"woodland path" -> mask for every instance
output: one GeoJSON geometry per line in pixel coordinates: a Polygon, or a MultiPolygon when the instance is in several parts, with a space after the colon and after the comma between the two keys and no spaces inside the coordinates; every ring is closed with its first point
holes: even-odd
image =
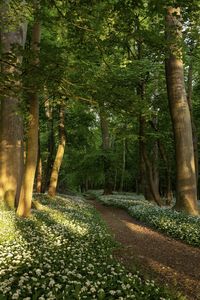
{"type": "Polygon", "coordinates": [[[167,284],[172,288],[181,292],[190,300],[200,300],[200,249],[189,246],[179,241],[177,241],[153,230],[129,216],[127,212],[122,209],[105,206],[93,200],[88,202],[97,209],[107,224],[111,232],[117,241],[123,246],[116,250],[114,254],[129,270],[134,270],[134,266],[135,266],[142,270],[146,276],[155,280],[160,283],[167,284]]]}

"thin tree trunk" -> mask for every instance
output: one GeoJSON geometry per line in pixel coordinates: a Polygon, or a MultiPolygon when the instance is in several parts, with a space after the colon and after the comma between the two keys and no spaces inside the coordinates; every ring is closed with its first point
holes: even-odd
{"type": "Polygon", "coordinates": [[[104,164],[104,174],[105,178],[104,187],[104,193],[105,195],[110,194],[112,194],[113,187],[112,174],[112,169],[110,155],[111,147],[110,143],[109,130],[108,120],[106,114],[104,110],[104,108],[100,107],[100,113],[99,111],[101,129],[102,137],[103,156],[104,164]]]}
{"type": "MultiPolygon", "coordinates": [[[[146,145],[145,138],[144,127],[145,129],[145,121],[143,117],[140,118],[142,118],[141,123],[141,146],[142,156],[145,164],[146,174],[147,181],[149,190],[151,195],[152,195],[152,199],[153,200],[160,206],[161,206],[161,201],[159,192],[156,185],[154,181],[152,164],[147,155],[146,145]]],[[[150,200],[151,200],[151,199],[147,199],[150,200]]]]}
{"type": "Polygon", "coordinates": [[[115,170],[114,183],[114,185],[113,190],[116,191],[117,185],[117,167],[115,170]]]}
{"type": "Polygon", "coordinates": [[[146,174],[145,169],[145,165],[144,160],[142,155],[143,151],[142,135],[143,133],[143,119],[140,115],[139,120],[139,171],[138,190],[138,194],[142,194],[145,195],[145,176],[146,174]]]}
{"type": "MultiPolygon", "coordinates": [[[[152,167],[153,177],[155,188],[157,190],[157,194],[159,194],[159,171],[158,167],[159,161],[159,154],[158,143],[158,139],[156,139],[153,146],[152,153],[151,157],[152,157],[151,163],[152,167]]],[[[158,124],[157,116],[154,116],[153,121],[152,121],[154,124],[157,129],[157,122],[158,124]]]]}
{"type": "Polygon", "coordinates": [[[166,24],[166,34],[169,50],[166,60],[166,78],[168,95],[171,117],[173,126],[176,154],[176,168],[177,174],[176,185],[176,202],[175,209],[180,210],[192,215],[198,215],[197,194],[195,164],[193,143],[191,119],[190,112],[186,95],[184,80],[184,73],[182,57],[182,50],[180,47],[182,36],[181,32],[182,28],[180,12],[180,8],[174,8],[170,7],[167,9],[166,24]]]}
{"type": "Polygon", "coordinates": [[[121,176],[120,187],[120,191],[123,191],[124,181],[125,170],[126,164],[126,140],[127,139],[123,138],[123,145],[122,160],[122,171],[121,176]]]}
{"type": "Polygon", "coordinates": [[[21,86],[19,77],[20,75],[19,67],[22,62],[22,57],[15,53],[12,46],[24,47],[26,39],[27,23],[16,25],[16,28],[12,28],[13,32],[8,30],[9,25],[7,19],[9,12],[9,1],[4,0],[0,6],[1,29],[0,36],[1,48],[2,52],[1,52],[4,63],[1,64],[1,71],[3,78],[1,85],[0,106],[0,201],[2,200],[6,202],[8,206],[13,208],[18,202],[19,194],[23,172],[24,165],[23,162],[23,125],[19,107],[20,101],[20,92],[21,86]],[[9,83],[9,77],[15,75],[14,84],[13,86],[13,78],[9,83]]]}
{"type": "Polygon", "coordinates": [[[54,128],[53,115],[53,111],[51,107],[50,106],[49,100],[48,99],[45,103],[45,110],[47,119],[48,135],[48,155],[45,169],[43,177],[42,188],[42,193],[45,193],[49,185],[50,181],[51,171],[53,167],[54,159],[53,160],[54,146],[55,143],[54,138],[54,128]]]}
{"type": "MultiPolygon", "coordinates": [[[[139,121],[139,183],[138,185],[139,189],[138,191],[139,195],[140,193],[144,195],[145,199],[149,199],[149,192],[146,192],[149,190],[147,177],[145,163],[143,155],[144,150],[143,149],[143,145],[144,145],[143,141],[144,135],[143,137],[144,131],[144,118],[143,118],[141,113],[140,112],[139,121]]],[[[143,98],[144,100],[144,81],[140,81],[142,82],[139,82],[137,87],[136,92],[142,102],[143,98]]],[[[142,41],[139,39],[137,42],[137,59],[140,60],[142,59],[142,41]]],[[[139,17],[137,16],[135,20],[135,22],[136,30],[140,30],[140,26],[139,17]]]]}
{"type": "MultiPolygon", "coordinates": [[[[167,156],[166,151],[164,146],[161,142],[159,138],[157,141],[159,151],[161,158],[164,162],[165,163],[165,167],[166,171],[165,170],[166,186],[167,186],[166,191],[166,204],[169,205],[172,203],[173,195],[171,185],[171,170],[169,158],[167,156]]],[[[153,129],[157,132],[158,132],[158,129],[153,122],[150,121],[150,124],[153,129]]]]}
{"type": "Polygon", "coordinates": [[[167,157],[166,152],[164,148],[164,147],[160,141],[161,140],[158,140],[158,144],[159,150],[161,157],[165,163],[166,171],[165,170],[166,186],[167,186],[166,191],[166,203],[167,205],[171,205],[173,198],[173,196],[171,184],[171,169],[169,159],[167,157]]]}
{"type": "MultiPolygon", "coordinates": [[[[36,191],[37,193],[41,193],[42,185],[42,161],[40,147],[40,136],[38,139],[38,154],[37,163],[36,178],[36,191]]],[[[38,134],[39,136],[39,131],[38,134]]]]}
{"type": "Polygon", "coordinates": [[[59,127],[60,139],[56,155],[52,170],[51,174],[49,187],[48,192],[49,196],[53,197],[55,196],[58,182],[59,171],[61,166],[64,154],[66,141],[65,127],[65,123],[64,106],[65,105],[61,104],[60,111],[60,122],[59,127]]]}
{"type": "MultiPolygon", "coordinates": [[[[39,104],[37,92],[37,86],[35,83],[32,87],[33,92],[29,92],[28,98],[29,102],[29,114],[30,118],[28,131],[27,138],[27,151],[25,169],[21,191],[20,195],[19,204],[17,210],[17,215],[25,217],[29,216],[31,212],[32,198],[33,188],[36,169],[37,165],[38,145],[38,136],[39,114],[39,104]]],[[[35,68],[39,63],[39,51],[40,35],[41,27],[40,22],[36,19],[33,26],[32,37],[32,50],[34,55],[34,59],[32,63],[35,68]]]]}

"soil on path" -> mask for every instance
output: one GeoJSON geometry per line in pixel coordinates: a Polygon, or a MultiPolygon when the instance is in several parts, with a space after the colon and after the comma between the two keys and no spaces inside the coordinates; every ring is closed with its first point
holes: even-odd
{"type": "Polygon", "coordinates": [[[122,247],[115,252],[115,256],[128,268],[133,270],[134,266],[138,266],[145,274],[161,283],[167,284],[187,296],[187,299],[194,300],[200,300],[200,249],[189,246],[181,242],[165,236],[147,227],[143,224],[135,220],[122,209],[105,206],[95,201],[87,201],[91,204],[98,210],[110,229],[116,240],[121,243],[122,247]]]}

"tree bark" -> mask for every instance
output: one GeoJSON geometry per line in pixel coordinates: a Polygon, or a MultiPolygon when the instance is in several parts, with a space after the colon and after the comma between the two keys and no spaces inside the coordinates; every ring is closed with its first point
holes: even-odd
{"type": "MultiPolygon", "coordinates": [[[[165,148],[163,144],[159,138],[157,141],[157,143],[161,159],[164,161],[165,165],[165,172],[166,188],[166,192],[164,196],[166,197],[166,203],[167,205],[171,205],[173,198],[173,196],[171,184],[171,171],[170,162],[168,156],[167,156],[165,148]]],[[[150,124],[153,129],[157,132],[159,132],[158,128],[155,125],[151,120],[150,123],[150,124]]]]}
{"type": "Polygon", "coordinates": [[[37,162],[36,177],[36,191],[37,193],[41,193],[42,185],[42,161],[40,147],[40,142],[39,131],[38,133],[38,155],[37,162]]]}
{"type": "Polygon", "coordinates": [[[142,141],[143,127],[143,123],[144,121],[142,117],[140,115],[139,120],[139,171],[138,190],[138,194],[143,194],[145,197],[146,199],[145,192],[145,180],[146,174],[145,165],[142,153],[143,153],[143,145],[142,141]]]}
{"type": "Polygon", "coordinates": [[[123,191],[124,181],[125,170],[126,164],[126,138],[123,138],[123,145],[122,160],[122,171],[121,176],[120,187],[120,191],[123,191]]]}
{"type": "Polygon", "coordinates": [[[110,155],[111,149],[109,133],[109,128],[107,116],[105,112],[104,108],[100,107],[100,111],[99,112],[101,129],[102,139],[103,156],[104,170],[104,175],[105,179],[104,184],[104,192],[103,192],[105,195],[112,194],[113,189],[112,170],[111,160],[110,155]]]}
{"type": "MultiPolygon", "coordinates": [[[[17,210],[17,215],[25,217],[29,216],[31,212],[32,198],[34,181],[37,164],[38,148],[38,137],[39,115],[39,102],[37,92],[37,83],[30,87],[33,92],[29,92],[28,96],[29,108],[29,116],[30,118],[28,131],[27,136],[27,149],[25,169],[21,190],[20,195],[19,204],[17,210]]],[[[32,43],[31,47],[33,52],[34,58],[32,64],[35,68],[39,63],[39,50],[40,36],[41,28],[40,21],[36,19],[33,26],[32,35],[32,43]]]]}
{"type": "MultiPolygon", "coordinates": [[[[158,140],[156,137],[156,140],[155,140],[152,148],[151,161],[153,175],[153,179],[155,187],[156,191],[157,189],[157,194],[159,194],[159,171],[158,167],[159,163],[159,153],[158,144],[158,140]]],[[[156,115],[155,117],[154,115],[152,122],[154,123],[155,127],[157,127],[158,120],[156,115]]]]}
{"type": "Polygon", "coordinates": [[[149,197],[150,196],[152,196],[152,198],[147,200],[152,200],[156,202],[160,207],[161,205],[161,201],[159,192],[157,188],[157,186],[154,180],[152,163],[151,162],[148,157],[146,148],[145,135],[144,129],[145,127],[145,122],[144,117],[141,117],[141,133],[140,131],[141,137],[140,135],[141,143],[141,151],[143,160],[144,160],[146,173],[146,177],[148,186],[148,199],[149,197]],[[149,194],[150,191],[150,195],[149,194]]]}
{"type": "Polygon", "coordinates": [[[196,175],[192,132],[191,117],[186,95],[184,80],[184,73],[182,57],[182,50],[180,46],[182,38],[182,25],[180,19],[181,17],[180,12],[180,8],[174,8],[170,7],[167,9],[166,24],[166,36],[169,50],[166,59],[166,77],[168,97],[174,134],[176,155],[176,169],[177,173],[176,184],[176,202],[175,209],[185,212],[192,215],[198,215],[197,196],[196,175]]]}
{"type": "Polygon", "coordinates": [[[42,186],[42,193],[45,193],[49,185],[50,181],[51,171],[53,167],[54,159],[53,160],[54,146],[55,143],[54,138],[54,131],[53,112],[52,107],[50,107],[50,103],[48,99],[45,103],[45,110],[47,119],[48,135],[48,153],[47,160],[43,177],[42,186]]]}
{"type": "Polygon", "coordinates": [[[22,57],[13,50],[13,46],[23,48],[26,40],[27,23],[19,24],[11,31],[7,30],[9,26],[7,18],[9,13],[9,1],[4,0],[0,6],[1,28],[0,38],[3,62],[1,65],[1,72],[3,77],[0,100],[0,177],[0,201],[2,200],[6,202],[9,207],[13,208],[18,202],[20,189],[24,166],[23,161],[23,125],[20,113],[20,90],[21,86],[19,77],[20,75],[19,67],[22,62],[22,57]],[[13,76],[14,74],[14,79],[9,79],[13,76]]]}
{"type": "Polygon", "coordinates": [[[117,167],[115,170],[114,181],[114,185],[113,190],[116,191],[117,187],[117,174],[118,176],[117,167]]]}
{"type": "Polygon", "coordinates": [[[193,63],[192,58],[189,65],[188,75],[187,90],[187,99],[191,117],[192,129],[193,143],[194,151],[195,169],[196,175],[197,191],[198,189],[198,169],[199,171],[198,164],[198,137],[197,130],[193,114],[192,105],[192,87],[193,69],[193,63]]]}
{"type": "Polygon", "coordinates": [[[64,109],[64,105],[62,102],[60,109],[60,120],[59,129],[60,139],[56,155],[52,170],[51,174],[49,187],[48,192],[49,196],[53,197],[55,196],[58,182],[59,171],[61,166],[64,154],[66,141],[65,126],[65,118],[64,109]]]}

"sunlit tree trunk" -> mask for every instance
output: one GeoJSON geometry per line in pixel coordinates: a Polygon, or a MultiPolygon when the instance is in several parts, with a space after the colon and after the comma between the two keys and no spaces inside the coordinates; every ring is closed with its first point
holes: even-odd
{"type": "MultiPolygon", "coordinates": [[[[38,136],[39,114],[39,102],[37,92],[37,85],[36,83],[32,85],[34,86],[28,87],[32,90],[28,92],[29,116],[29,121],[27,137],[27,146],[26,161],[24,175],[20,195],[19,204],[17,210],[17,215],[26,217],[30,215],[31,212],[32,198],[34,181],[37,164],[38,146],[38,136]]],[[[34,58],[33,59],[32,64],[35,68],[39,63],[39,52],[40,36],[41,28],[40,21],[36,19],[33,26],[32,35],[32,44],[31,46],[34,58]]]]}
{"type": "Polygon", "coordinates": [[[167,87],[170,110],[173,126],[176,154],[176,170],[177,174],[176,201],[175,209],[180,210],[192,215],[198,215],[197,194],[195,164],[193,142],[191,119],[190,112],[186,95],[184,80],[184,71],[183,66],[181,44],[182,36],[181,29],[182,31],[181,21],[180,8],[174,8],[170,7],[167,9],[166,24],[166,34],[169,51],[168,51],[166,59],[166,75],[167,87]]]}
{"type": "MultiPolygon", "coordinates": [[[[42,160],[41,156],[40,141],[40,137],[38,137],[38,155],[37,162],[36,177],[36,191],[37,193],[41,193],[42,185],[42,160]]],[[[39,131],[38,134],[39,136],[39,131]]]]}
{"type": "Polygon", "coordinates": [[[103,157],[104,169],[104,175],[105,179],[104,184],[104,193],[105,195],[110,194],[112,194],[113,187],[112,170],[111,158],[110,157],[111,152],[111,148],[109,132],[109,128],[108,119],[105,111],[103,107],[100,107],[100,111],[99,114],[100,118],[100,122],[102,138],[103,157]]]}
{"type": "Polygon", "coordinates": [[[65,126],[65,119],[64,108],[64,104],[61,104],[60,111],[60,118],[59,131],[60,139],[56,155],[52,170],[50,180],[48,191],[49,196],[53,197],[55,196],[58,182],[59,171],[61,166],[64,154],[66,141],[65,126]]]}
{"type": "Polygon", "coordinates": [[[0,34],[1,50],[1,72],[3,79],[1,83],[0,108],[0,201],[4,200],[8,206],[13,208],[18,201],[24,165],[23,162],[23,125],[20,113],[20,90],[21,86],[20,81],[20,72],[19,68],[22,62],[22,57],[13,50],[14,45],[17,49],[25,46],[27,25],[26,23],[16,25],[16,28],[9,28],[9,21],[8,17],[9,11],[9,1],[1,1],[0,8],[0,14],[1,30],[0,34]]]}

